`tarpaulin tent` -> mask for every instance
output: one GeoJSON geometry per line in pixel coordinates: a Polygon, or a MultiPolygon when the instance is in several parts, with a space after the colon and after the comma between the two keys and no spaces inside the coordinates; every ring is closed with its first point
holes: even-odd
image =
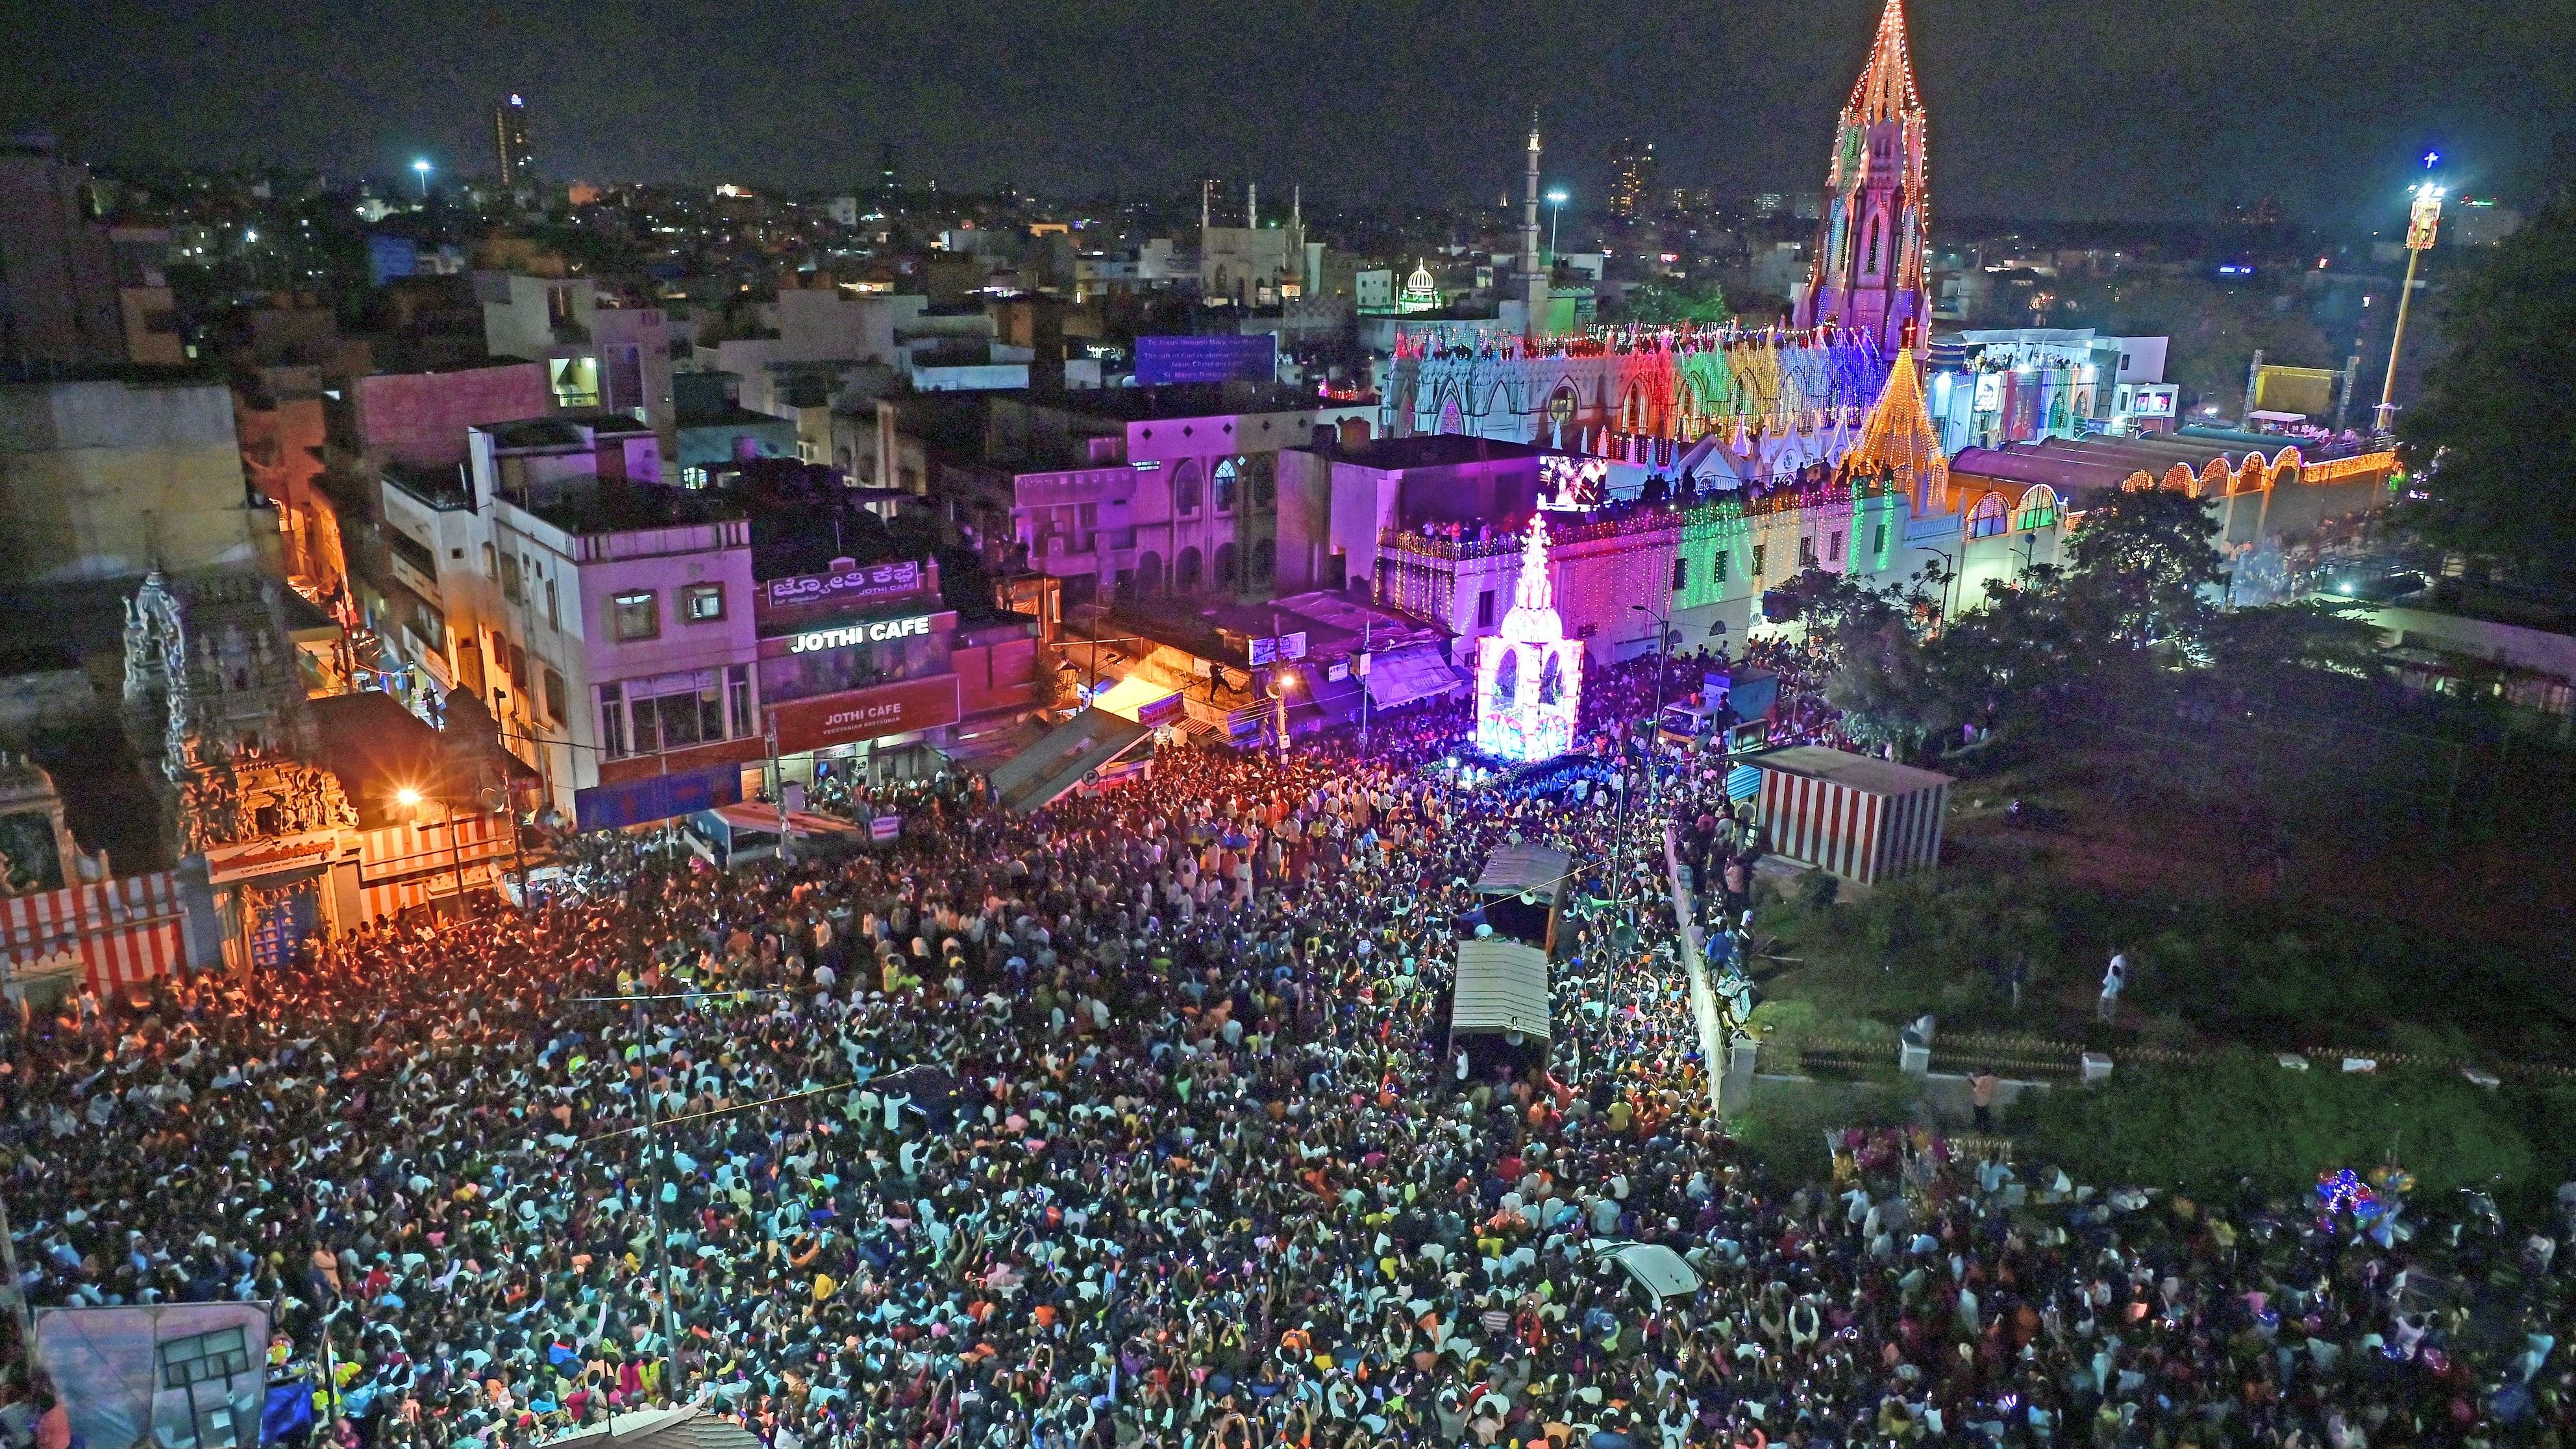
{"type": "Polygon", "coordinates": [[[1368,694],[1376,708],[1396,708],[1423,700],[1453,694],[1466,686],[1461,671],[1441,657],[1437,644],[1421,643],[1385,650],[1371,656],[1365,681],[1368,694]]]}
{"type": "Polygon", "coordinates": [[[1758,809],[1772,847],[1782,857],[1864,884],[1932,868],[1937,862],[1951,776],[1816,746],[1800,746],[1751,757],[1745,762],[1763,773],[1758,809]]]}
{"type": "Polygon", "coordinates": [[[38,1308],[33,1311],[36,1359],[66,1404],[75,1440],[94,1446],[156,1445],[166,1449],[246,1449],[260,1442],[266,1402],[265,1361],[270,1319],[265,1304],[211,1302],[76,1308],[38,1308]]]}
{"type": "Polygon", "coordinates": [[[1696,1271],[1671,1248],[1658,1244],[1634,1242],[1613,1242],[1595,1245],[1592,1251],[1599,1257],[1616,1263],[1640,1285],[1660,1299],[1690,1296],[1700,1288],[1702,1282],[1696,1271]]]}

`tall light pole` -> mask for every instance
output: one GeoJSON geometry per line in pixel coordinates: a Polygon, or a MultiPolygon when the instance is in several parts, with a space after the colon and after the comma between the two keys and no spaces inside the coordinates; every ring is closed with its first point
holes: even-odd
{"type": "Polygon", "coordinates": [[[425,202],[428,198],[429,179],[433,164],[427,158],[417,158],[411,164],[411,169],[416,173],[421,199],[425,202]]]}
{"type": "Polygon", "coordinates": [[[1551,205],[1551,214],[1548,255],[1548,266],[1552,272],[1557,256],[1558,229],[1563,205],[1570,199],[1569,193],[1562,187],[1547,192],[1546,199],[1551,205]]]}
{"type": "MultiPolygon", "coordinates": [[[[2375,411],[2374,430],[2383,435],[2392,431],[2394,407],[2393,394],[2400,348],[2421,256],[2434,245],[2444,188],[2428,179],[2414,189],[2406,241],[2408,262],[2393,330],[2389,362],[2383,382],[2383,395],[2375,411]]],[[[2428,172],[2440,159],[2438,151],[2428,150],[2423,160],[2428,172]]]]}

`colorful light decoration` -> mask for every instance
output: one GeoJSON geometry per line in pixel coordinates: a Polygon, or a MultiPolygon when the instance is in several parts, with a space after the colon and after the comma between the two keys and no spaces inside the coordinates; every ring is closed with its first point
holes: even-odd
{"type": "Polygon", "coordinates": [[[1584,645],[1565,637],[1561,618],[1554,606],[1544,516],[1532,517],[1512,604],[1497,634],[1478,641],[1476,745],[1487,754],[1511,761],[1543,761],[1571,750],[1579,717],[1584,645]]]}
{"type": "Polygon", "coordinates": [[[2377,1215],[2381,1209],[2379,1194],[2352,1169],[2348,1168],[2319,1175],[2316,1188],[2319,1212],[2325,1218],[2347,1210],[2362,1221],[2377,1215]]]}

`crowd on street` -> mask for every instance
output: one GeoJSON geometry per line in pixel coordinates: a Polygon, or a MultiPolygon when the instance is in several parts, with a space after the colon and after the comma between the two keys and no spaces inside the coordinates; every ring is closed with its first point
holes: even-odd
{"type": "MultiPolygon", "coordinates": [[[[779,1449],[1496,1449],[1830,1449],[1851,1444],[2325,1447],[2562,1442],[2576,1405],[2555,1339],[2567,1300],[2551,1233],[2495,1238],[2490,1287],[2431,1292],[2406,1240],[2288,1198],[2206,1203],[2076,1186],[2042,1169],[1950,1160],[1934,1133],[1838,1140],[1832,1179],[1779,1182],[1744,1161],[1710,1108],[1662,877],[1664,819],[1683,822],[1700,870],[1746,853],[1715,770],[1684,760],[1641,799],[1653,659],[1588,680],[1586,729],[1604,763],[1568,789],[1520,792],[1443,768],[1461,733],[1453,705],[1377,718],[1365,758],[1340,734],[1280,754],[1167,750],[1144,777],[1011,816],[960,777],[870,804],[907,813],[899,842],[726,872],[630,841],[594,846],[582,893],[358,930],[279,971],[158,981],[129,1001],[82,998],[0,1040],[0,1177],[27,1299],[75,1306],[232,1299],[273,1305],[273,1375],[307,1375],[320,1414],[309,1435],[344,1449],[502,1449],[673,1397],[706,1404],[779,1449]],[[1576,858],[1548,1069],[1481,1077],[1450,1047],[1439,1011],[1481,863],[1507,841],[1553,843],[1576,858]],[[1657,1299],[1601,1247],[1668,1245],[1698,1272],[1697,1290],[1657,1299]]],[[[41,1376],[12,1383],[0,1425],[14,1442],[64,1449],[63,1416],[41,1376]]]]}

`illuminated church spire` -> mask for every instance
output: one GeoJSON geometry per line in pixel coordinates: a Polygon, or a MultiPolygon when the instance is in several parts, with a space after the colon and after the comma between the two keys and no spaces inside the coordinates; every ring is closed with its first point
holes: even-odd
{"type": "Polygon", "coordinates": [[[1513,603],[1501,626],[1503,637],[1514,642],[1536,644],[1551,643],[1564,637],[1561,618],[1553,606],[1547,531],[1543,515],[1534,515],[1525,541],[1522,564],[1514,586],[1513,603]]]}
{"type": "Polygon", "coordinates": [[[1926,313],[1928,191],[1925,154],[1926,119],[1911,69],[1901,0],[1886,0],[1868,60],[1841,114],[1829,167],[1825,203],[1809,283],[1797,302],[1796,320],[1801,327],[1825,324],[1869,334],[1889,353],[1916,339],[1926,313]]]}

